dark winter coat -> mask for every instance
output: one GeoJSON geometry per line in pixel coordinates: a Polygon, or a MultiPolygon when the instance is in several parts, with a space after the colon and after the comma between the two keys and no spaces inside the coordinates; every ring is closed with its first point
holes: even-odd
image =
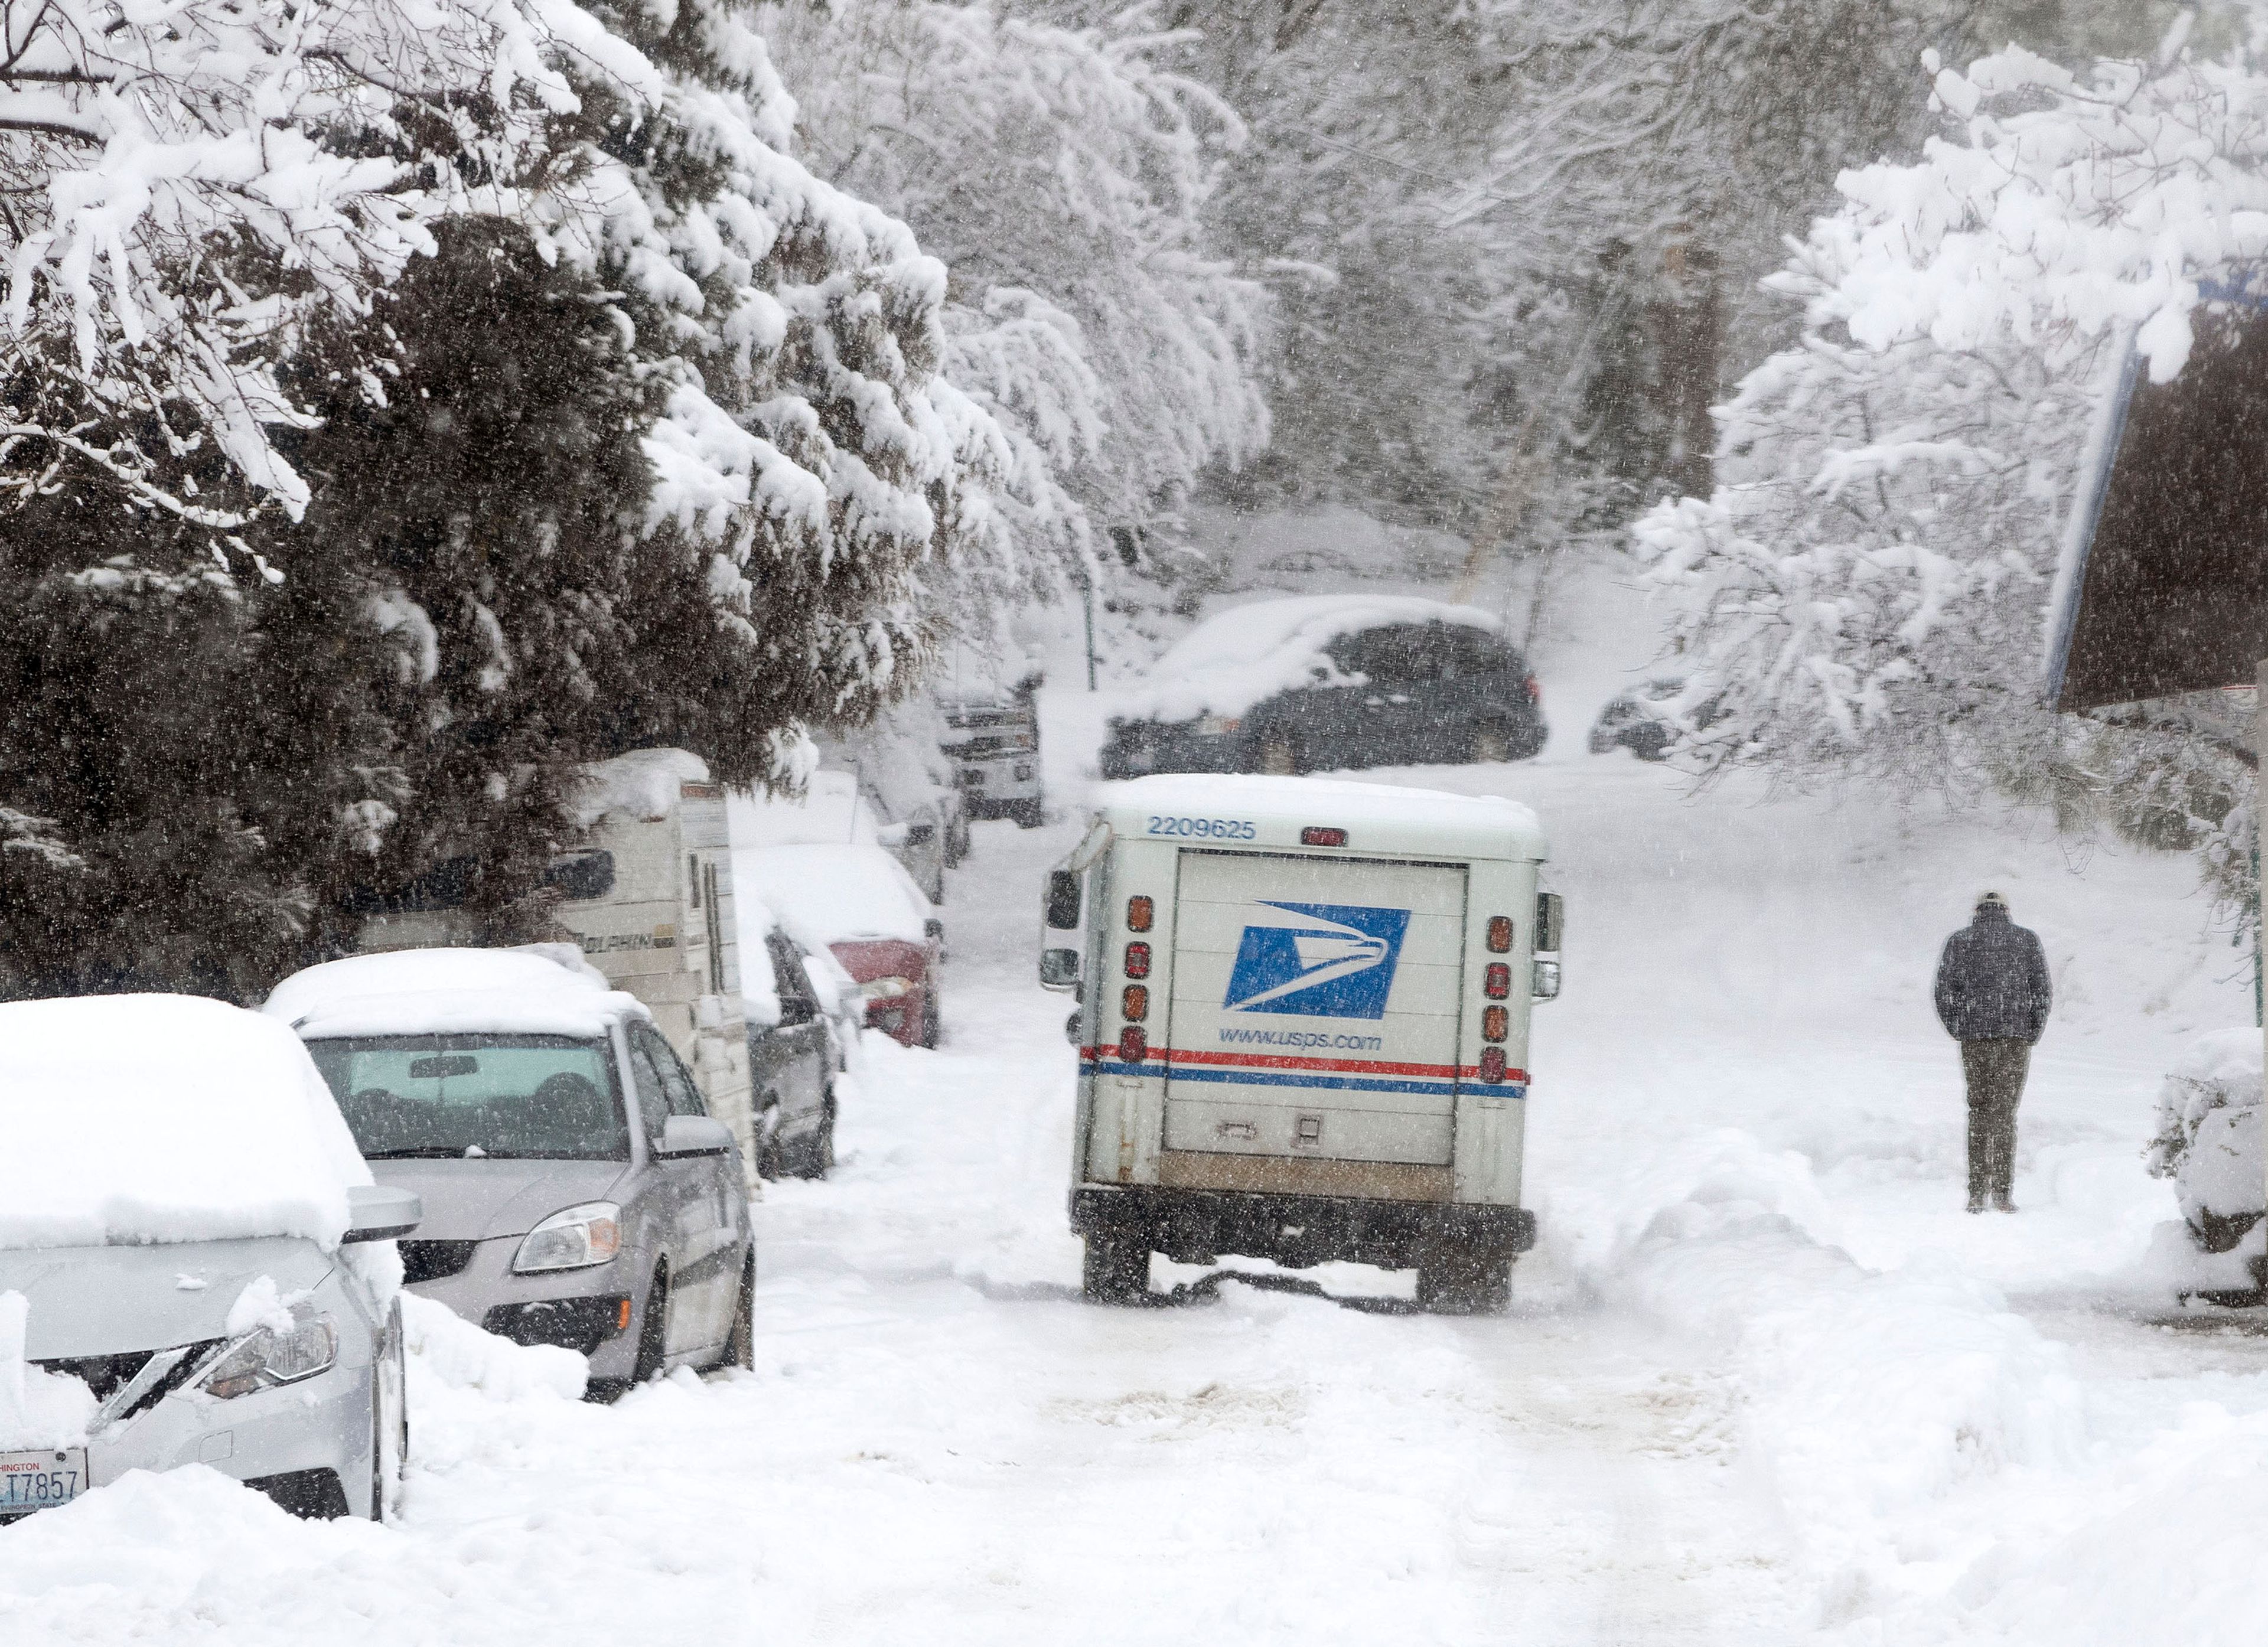
{"type": "Polygon", "coordinates": [[[1971,923],[1947,940],[1936,979],[1933,1002],[1948,1033],[1962,1041],[2002,1039],[2036,1042],[2043,1030],[2051,1004],[2051,983],[2040,941],[2032,930],[2013,924],[2004,908],[1980,908],[1971,923]]]}

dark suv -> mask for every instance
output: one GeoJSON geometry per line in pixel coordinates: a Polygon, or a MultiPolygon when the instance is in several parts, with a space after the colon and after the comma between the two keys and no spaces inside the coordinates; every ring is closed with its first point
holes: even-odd
{"type": "Polygon", "coordinates": [[[1491,629],[1439,620],[1364,629],[1339,636],[1322,649],[1338,676],[1279,691],[1238,715],[1209,715],[1176,722],[1115,719],[1099,761],[1104,779],[1123,779],[1155,772],[1300,772],[1360,767],[1522,760],[1537,754],[1548,737],[1537,684],[1518,650],[1491,629]]]}

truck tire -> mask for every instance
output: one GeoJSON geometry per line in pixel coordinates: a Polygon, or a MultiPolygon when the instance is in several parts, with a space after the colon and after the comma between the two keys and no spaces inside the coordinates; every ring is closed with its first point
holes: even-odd
{"type": "Polygon", "coordinates": [[[1469,742],[1468,761],[1473,764],[1506,762],[1513,759],[1511,737],[1502,723],[1488,722],[1472,727],[1469,742]]]}
{"type": "Polygon", "coordinates": [[[1416,1297],[1420,1308],[1431,1313],[1469,1315],[1501,1313],[1509,1305],[1512,1258],[1495,1254],[1477,1254],[1458,1249],[1440,1248],[1423,1254],[1418,1266],[1416,1297]]]}
{"type": "Polygon", "coordinates": [[[1027,830],[1041,827],[1044,822],[1043,803],[1036,798],[1012,803],[1010,811],[1012,820],[1020,829],[1027,830]]]}
{"type": "Polygon", "coordinates": [[[1081,1283],[1083,1295],[1090,1302],[1111,1305],[1126,1305],[1146,1295],[1152,1253],[1146,1235],[1138,1232],[1096,1231],[1086,1236],[1081,1283]]]}

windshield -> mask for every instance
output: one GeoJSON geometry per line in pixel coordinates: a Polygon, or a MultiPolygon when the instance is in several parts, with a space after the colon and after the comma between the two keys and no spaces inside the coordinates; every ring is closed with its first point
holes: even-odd
{"type": "Polygon", "coordinates": [[[452,1034],[315,1040],[307,1046],[365,1158],[491,1158],[622,1160],[629,1158],[629,1138],[608,1042],[534,1034],[452,1034]]]}

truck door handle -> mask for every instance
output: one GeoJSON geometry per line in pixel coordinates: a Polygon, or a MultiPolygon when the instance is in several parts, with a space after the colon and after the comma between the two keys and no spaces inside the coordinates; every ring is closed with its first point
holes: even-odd
{"type": "Polygon", "coordinates": [[[1243,1121],[1223,1121],[1218,1124],[1217,1132],[1219,1136],[1250,1141],[1257,1138],[1257,1128],[1253,1123],[1243,1121]]]}

